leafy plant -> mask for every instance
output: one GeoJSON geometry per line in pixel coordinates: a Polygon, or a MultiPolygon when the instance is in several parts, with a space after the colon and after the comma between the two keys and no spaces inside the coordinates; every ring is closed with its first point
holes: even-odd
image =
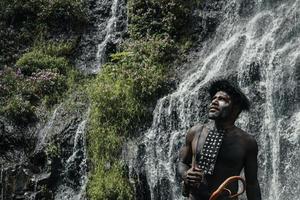
{"type": "Polygon", "coordinates": [[[179,0],[128,0],[129,20],[129,29],[132,37],[137,39],[150,35],[165,34],[163,33],[169,34],[172,38],[177,39],[185,35],[187,28],[190,24],[190,19],[192,12],[192,8],[197,4],[196,0],[191,1],[179,0]]]}
{"type": "Polygon", "coordinates": [[[32,51],[39,52],[40,52],[47,55],[59,57],[66,57],[70,56],[73,52],[76,46],[76,41],[75,39],[63,41],[47,41],[47,42],[42,39],[41,39],[37,41],[36,41],[32,51]]]}
{"type": "Polygon", "coordinates": [[[52,158],[57,157],[59,157],[60,153],[60,150],[58,145],[53,141],[51,142],[53,143],[49,143],[46,148],[46,152],[48,156],[52,158]]]}
{"type": "Polygon", "coordinates": [[[87,86],[91,102],[90,125],[89,123],[88,140],[89,156],[93,162],[94,167],[92,171],[88,186],[88,196],[92,199],[132,199],[132,193],[130,192],[130,185],[126,178],[119,159],[122,145],[126,138],[136,136],[137,129],[151,120],[151,112],[149,112],[149,104],[162,95],[161,91],[166,85],[168,74],[168,69],[177,50],[170,37],[154,36],[146,40],[129,40],[123,45],[122,50],[111,56],[111,62],[103,66],[102,70],[92,82],[87,86]],[[111,168],[105,169],[108,162],[111,168]],[[121,182],[115,182],[116,179],[121,182]]]}
{"type": "Polygon", "coordinates": [[[27,53],[26,53],[17,61],[16,66],[20,68],[25,75],[30,75],[34,72],[36,72],[40,69],[57,69],[60,73],[65,74],[68,69],[70,66],[66,58],[62,57],[51,56],[39,51],[32,51],[27,53]]]}
{"type": "Polygon", "coordinates": [[[53,1],[48,2],[42,6],[42,10],[39,14],[40,20],[46,23],[51,27],[55,27],[60,26],[60,28],[67,29],[67,30],[76,28],[79,26],[81,26],[86,23],[87,19],[85,7],[84,2],[83,0],[51,0],[53,1]],[[64,26],[59,25],[64,23],[64,26]]]}
{"type": "Polygon", "coordinates": [[[0,113],[4,114],[6,116],[10,119],[14,121],[19,124],[27,124],[34,121],[36,118],[36,116],[34,112],[35,110],[34,106],[31,105],[30,102],[22,98],[22,96],[18,95],[10,98],[6,105],[2,108],[0,109],[0,113]]]}
{"type": "Polygon", "coordinates": [[[72,68],[69,62],[68,57],[74,49],[74,42],[70,40],[65,42],[63,41],[50,41],[46,42],[41,40],[35,44],[35,45],[30,52],[24,54],[16,63],[17,68],[13,68],[7,67],[0,71],[0,104],[3,108],[1,113],[16,121],[21,121],[24,123],[32,121],[35,117],[35,108],[42,103],[47,106],[50,107],[58,102],[63,94],[70,88],[73,88],[74,86],[82,77],[76,69],[72,68]],[[23,110],[17,110],[23,106],[23,110]]]}
{"type": "MultiPolygon", "coordinates": [[[[43,36],[48,39],[54,36],[67,34],[69,38],[71,33],[71,38],[81,33],[82,29],[87,22],[86,9],[86,3],[82,0],[4,0],[0,0],[0,65],[6,64],[11,65],[15,62],[24,51],[33,45],[37,37],[43,36]]],[[[62,47],[61,51],[65,52],[66,48],[62,47]]],[[[44,54],[53,55],[50,53],[46,53],[44,54]]]]}
{"type": "Polygon", "coordinates": [[[125,176],[124,172],[120,163],[116,163],[111,166],[107,161],[101,160],[95,168],[93,175],[90,178],[90,183],[87,188],[89,196],[92,199],[102,200],[106,199],[123,200],[128,200],[133,199],[132,189],[129,185],[127,177],[125,176]]]}
{"type": "Polygon", "coordinates": [[[58,100],[62,93],[66,91],[67,89],[66,79],[65,77],[54,70],[48,70],[42,70],[36,73],[32,73],[26,80],[28,84],[31,88],[32,93],[33,93],[38,97],[41,99],[45,99],[48,106],[57,103],[58,100]]]}
{"type": "Polygon", "coordinates": [[[64,76],[52,70],[42,70],[36,73],[32,73],[27,79],[30,83],[33,89],[33,92],[39,96],[52,95],[50,94],[60,93],[66,90],[66,86],[64,76]]]}
{"type": "MultiPolygon", "coordinates": [[[[0,98],[9,97],[9,96],[13,96],[18,89],[20,85],[20,80],[22,77],[22,75],[17,73],[16,71],[11,68],[10,68],[7,67],[2,70],[0,70],[0,98]]],[[[1,102],[3,102],[2,100],[1,102]]]]}

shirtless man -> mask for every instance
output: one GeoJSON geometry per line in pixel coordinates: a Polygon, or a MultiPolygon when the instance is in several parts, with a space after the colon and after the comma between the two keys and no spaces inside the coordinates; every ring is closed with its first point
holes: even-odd
{"type": "MultiPolygon", "coordinates": [[[[245,110],[249,110],[250,105],[248,99],[238,88],[233,86],[226,80],[216,80],[210,86],[209,91],[211,98],[211,103],[209,106],[208,117],[215,122],[207,125],[197,125],[193,127],[187,132],[186,141],[180,152],[180,160],[178,170],[183,180],[183,185],[190,200],[208,200],[211,193],[217,189],[224,180],[231,176],[238,176],[244,167],[246,182],[246,194],[248,200],[261,200],[261,196],[259,184],[257,178],[257,156],[258,148],[255,139],[244,131],[234,125],[239,113],[245,110]],[[209,158],[201,161],[204,145],[208,148],[214,148],[216,153],[215,160],[209,158]],[[219,147],[213,145],[209,147],[210,143],[206,141],[211,130],[215,130],[215,132],[212,131],[211,136],[213,139],[215,133],[220,133],[221,139],[216,137],[221,141],[219,147]],[[192,167],[193,154],[195,159],[196,167],[192,167]],[[211,164],[215,166],[205,168],[204,165],[212,166],[211,164]]],[[[227,187],[235,194],[238,189],[238,183],[234,182],[227,187]]],[[[228,199],[228,195],[223,194],[219,199],[228,199]]]]}

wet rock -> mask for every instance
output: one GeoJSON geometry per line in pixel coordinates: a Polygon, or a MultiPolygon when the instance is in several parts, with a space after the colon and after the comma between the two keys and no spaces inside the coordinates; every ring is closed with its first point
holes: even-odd
{"type": "Polygon", "coordinates": [[[36,127],[19,127],[3,118],[0,118],[0,124],[1,150],[0,154],[1,180],[1,187],[2,195],[8,200],[22,199],[39,200],[43,199],[48,200],[54,199],[56,190],[63,184],[67,184],[72,189],[71,192],[77,191],[83,183],[82,180],[86,173],[85,160],[86,156],[85,147],[84,129],[88,110],[88,103],[86,98],[82,98],[79,94],[76,94],[56,108],[46,123],[35,124],[36,127]],[[26,147],[32,144],[31,148],[26,147]]]}
{"type": "Polygon", "coordinates": [[[1,169],[1,173],[2,191],[3,191],[2,195],[5,199],[9,200],[12,199],[16,199],[16,196],[21,196],[24,192],[25,191],[29,190],[31,186],[30,182],[31,180],[30,173],[29,175],[23,167],[23,166],[18,165],[16,166],[12,166],[7,168],[3,168],[1,169]]]}

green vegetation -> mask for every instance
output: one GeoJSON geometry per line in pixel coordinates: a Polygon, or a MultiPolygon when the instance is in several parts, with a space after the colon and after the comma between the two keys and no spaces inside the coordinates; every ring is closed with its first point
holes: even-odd
{"type": "Polygon", "coordinates": [[[129,27],[130,33],[132,38],[142,38],[148,35],[167,34],[173,38],[178,40],[185,37],[188,37],[189,34],[192,10],[197,4],[200,0],[185,1],[187,0],[128,0],[129,20],[129,27]]]}
{"type": "Polygon", "coordinates": [[[124,173],[124,171],[119,163],[115,163],[111,166],[106,160],[98,160],[98,165],[94,167],[93,176],[90,177],[89,182],[89,186],[88,191],[90,199],[95,199],[99,200],[103,199],[126,200],[133,199],[132,190],[129,185],[128,180],[124,173]]]}
{"type": "Polygon", "coordinates": [[[0,10],[1,12],[1,20],[9,24],[14,25],[31,25],[37,22],[36,26],[45,25],[52,26],[52,25],[56,26],[58,25],[62,26],[57,22],[64,22],[64,26],[72,29],[77,28],[76,26],[84,24],[87,20],[85,6],[86,6],[83,0],[26,0],[2,0],[0,4],[1,6],[0,10]]]}
{"type": "Polygon", "coordinates": [[[65,74],[66,70],[70,67],[69,66],[67,59],[63,57],[59,57],[48,55],[38,51],[32,51],[27,53],[26,53],[17,61],[16,66],[20,68],[25,75],[30,75],[40,69],[57,69],[60,73],[65,74]]]}
{"type": "Polygon", "coordinates": [[[73,52],[76,46],[76,40],[50,39],[55,37],[64,38],[66,34],[70,38],[76,38],[81,31],[83,26],[87,21],[86,1],[80,0],[3,0],[0,3],[0,103],[0,114],[4,115],[17,123],[26,124],[35,121],[36,117],[36,108],[42,103],[49,107],[57,103],[60,98],[69,88],[73,87],[74,81],[77,81],[79,73],[70,64],[69,59],[73,52]]]}
{"type": "Polygon", "coordinates": [[[7,67],[0,71],[0,90],[1,106],[0,113],[20,124],[26,124],[32,122],[36,119],[35,108],[42,103],[49,107],[57,103],[63,94],[74,85],[74,81],[78,78],[78,72],[71,67],[67,57],[74,47],[70,41],[64,42],[51,42],[43,42],[37,43],[30,52],[24,54],[16,63],[16,68],[7,67]]]}
{"type": "Polygon", "coordinates": [[[40,21],[45,23],[46,24],[51,28],[56,28],[68,30],[75,30],[79,28],[83,28],[81,26],[85,24],[87,19],[86,14],[85,5],[83,0],[50,0],[52,1],[44,0],[39,0],[43,3],[41,7],[41,11],[38,15],[40,21]]]}
{"type": "MultiPolygon", "coordinates": [[[[116,53],[112,55],[109,61],[97,76],[86,85],[91,103],[88,137],[88,153],[92,163],[89,182],[87,188],[87,194],[90,199],[95,200],[113,199],[122,200],[134,199],[134,195],[122,162],[120,156],[123,144],[127,138],[137,136],[141,127],[146,127],[151,122],[152,116],[151,108],[157,99],[170,90],[170,79],[172,72],[172,66],[182,58],[185,51],[192,43],[188,29],[193,8],[197,1],[169,0],[128,0],[129,36],[116,53]]],[[[86,21],[84,0],[2,0],[0,4],[0,56],[0,79],[0,114],[4,115],[18,123],[27,124],[36,119],[36,109],[43,103],[50,107],[60,101],[61,97],[69,90],[75,87],[81,76],[71,65],[70,58],[76,45],[76,41],[52,41],[53,35],[79,31],[86,21]],[[1,67],[5,65],[11,65],[16,62],[16,67],[1,67]],[[20,54],[20,49],[28,51],[20,54]]],[[[59,149],[51,144],[46,151],[51,156],[56,156],[59,149]]]]}
{"type": "Polygon", "coordinates": [[[21,69],[22,73],[26,75],[30,75],[35,72],[42,69],[48,69],[57,70],[60,74],[64,74],[72,68],[69,63],[68,58],[71,54],[74,48],[75,48],[74,41],[58,42],[51,41],[47,42],[41,41],[42,42],[37,42],[31,51],[22,55],[16,63],[16,67],[21,69]]]}
{"type": "Polygon", "coordinates": [[[18,95],[10,99],[5,106],[2,107],[1,112],[5,113],[7,117],[14,120],[18,122],[27,123],[28,123],[35,119],[34,110],[34,106],[31,105],[29,101],[24,99],[22,96],[18,95]]]}
{"type": "Polygon", "coordinates": [[[2,0],[0,3],[0,101],[0,114],[4,115],[17,123],[26,125],[36,119],[35,109],[42,103],[49,107],[58,102],[63,94],[69,89],[74,87],[74,82],[79,80],[79,74],[71,65],[69,59],[73,52],[76,46],[76,39],[64,40],[52,39],[53,35],[58,36],[68,35],[68,38],[77,38],[78,32],[82,31],[83,25],[87,22],[85,1],[81,0],[2,0]]]}
{"type": "Polygon", "coordinates": [[[0,0],[0,70],[4,64],[11,65],[16,61],[26,48],[32,46],[38,36],[43,36],[49,38],[55,36],[67,34],[69,38],[72,32],[72,37],[76,37],[82,31],[83,27],[87,22],[86,9],[85,1],[81,0],[4,0],[0,0]]]}
{"type": "Polygon", "coordinates": [[[46,153],[49,158],[55,158],[60,156],[60,146],[54,141],[53,141],[49,143],[48,144],[46,148],[46,153]]]}
{"type": "Polygon", "coordinates": [[[151,114],[147,109],[151,101],[159,97],[163,88],[167,83],[167,66],[160,63],[160,59],[166,59],[172,55],[167,53],[170,50],[172,42],[167,39],[162,39],[154,38],[147,41],[137,41],[125,47],[124,51],[113,55],[112,58],[113,62],[106,65],[101,72],[93,82],[89,88],[92,104],[90,119],[90,128],[88,140],[89,154],[95,166],[90,178],[88,188],[88,194],[91,199],[132,199],[132,190],[124,173],[119,157],[123,143],[127,137],[135,135],[137,127],[151,119],[151,114]],[[113,167],[105,169],[108,164],[113,167]]]}
{"type": "Polygon", "coordinates": [[[110,61],[105,65],[97,76],[95,80],[88,85],[88,89],[91,102],[90,125],[89,123],[88,142],[89,156],[93,163],[87,190],[88,197],[93,200],[116,199],[133,199],[133,191],[124,171],[122,162],[120,156],[123,144],[128,137],[136,137],[141,127],[148,125],[152,118],[152,111],[149,109],[153,103],[170,89],[169,82],[172,71],[172,65],[183,57],[184,47],[192,41],[183,32],[188,23],[191,11],[191,2],[176,0],[169,1],[159,0],[146,1],[136,0],[128,0],[129,8],[129,30],[130,36],[118,52],[112,55],[110,61]]]}
{"type": "Polygon", "coordinates": [[[76,41],[74,40],[69,40],[61,42],[49,41],[46,42],[41,39],[40,41],[37,41],[33,48],[34,51],[39,52],[52,56],[63,57],[67,57],[72,55],[73,51],[76,47],[76,41]]]}
{"type": "Polygon", "coordinates": [[[164,94],[168,85],[168,76],[170,65],[176,54],[177,50],[174,41],[167,36],[163,37],[155,36],[144,40],[128,40],[123,46],[121,51],[111,56],[111,61],[103,67],[101,72],[88,88],[92,105],[88,137],[88,141],[89,155],[95,166],[91,174],[88,187],[88,196],[92,199],[132,199],[132,195],[129,182],[126,178],[122,169],[122,164],[119,157],[121,152],[122,145],[126,138],[136,136],[138,128],[151,121],[152,116],[149,107],[154,101],[164,94]],[[106,169],[107,162],[113,167],[106,169]]]}

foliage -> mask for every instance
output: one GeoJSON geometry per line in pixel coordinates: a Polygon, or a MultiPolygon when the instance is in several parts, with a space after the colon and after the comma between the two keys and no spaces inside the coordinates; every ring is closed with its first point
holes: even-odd
{"type": "Polygon", "coordinates": [[[124,79],[128,79],[132,80],[133,84],[133,95],[141,101],[148,102],[152,102],[153,99],[157,99],[161,94],[160,93],[162,89],[166,88],[167,84],[169,70],[178,50],[173,40],[166,36],[164,37],[160,36],[149,37],[148,40],[142,40],[128,41],[124,46],[125,51],[130,51],[131,53],[119,60],[118,64],[117,62],[118,67],[115,67],[118,72],[119,76],[124,79]]]}
{"type": "Polygon", "coordinates": [[[107,199],[122,200],[126,200],[133,199],[132,193],[132,189],[129,185],[126,177],[120,163],[116,163],[112,166],[108,166],[111,165],[105,161],[101,160],[95,168],[94,172],[89,181],[88,192],[90,199],[101,200],[107,199]]]}
{"type": "Polygon", "coordinates": [[[84,1],[82,0],[51,0],[53,1],[48,1],[47,4],[43,4],[41,12],[39,14],[40,20],[46,23],[51,27],[59,26],[64,25],[62,28],[64,28],[68,30],[80,26],[85,23],[87,19],[86,15],[86,11],[84,5],[84,1]]]}
{"type": "Polygon", "coordinates": [[[13,64],[15,61],[24,50],[32,45],[37,37],[42,35],[48,38],[54,36],[67,34],[69,38],[71,32],[73,36],[81,32],[84,24],[87,23],[86,8],[86,2],[82,0],[4,0],[0,0],[0,66],[6,64],[13,64]]]}
{"type": "Polygon", "coordinates": [[[58,100],[62,93],[66,91],[67,89],[66,81],[64,76],[54,71],[44,70],[34,73],[30,76],[24,76],[19,69],[6,68],[0,72],[0,107],[1,105],[0,113],[15,121],[15,122],[28,123],[32,122],[36,118],[34,112],[36,107],[43,99],[48,106],[57,103],[58,100]]]}
{"type": "Polygon", "coordinates": [[[31,87],[31,91],[37,96],[41,99],[46,97],[46,102],[48,105],[52,105],[56,103],[57,103],[58,99],[63,92],[67,90],[66,78],[62,75],[57,72],[49,70],[42,70],[36,73],[32,73],[31,76],[26,79],[31,87]]]}
{"type": "Polygon", "coordinates": [[[132,119],[138,120],[141,115],[143,108],[139,104],[132,94],[132,82],[129,80],[118,80],[110,77],[114,72],[107,69],[105,76],[101,76],[96,80],[98,84],[91,88],[93,91],[92,101],[95,106],[94,109],[99,110],[98,117],[98,121],[105,126],[106,124],[110,126],[117,127],[118,129],[123,128],[125,133],[131,126],[132,119]]]}
{"type": "MultiPolygon", "coordinates": [[[[0,98],[4,98],[6,96],[13,96],[15,93],[19,88],[21,84],[20,85],[20,80],[22,77],[21,75],[10,68],[5,68],[2,70],[0,70],[0,98]]],[[[0,102],[0,103],[4,101],[3,100],[0,102]]]]}
{"type": "Polygon", "coordinates": [[[19,22],[19,20],[23,20],[25,21],[27,16],[28,17],[36,17],[39,12],[41,12],[41,7],[47,2],[44,0],[2,0],[1,3],[1,18],[7,21],[12,18],[15,17],[10,23],[19,22]],[[24,19],[20,18],[25,17],[24,19]]]}
{"type": "Polygon", "coordinates": [[[113,62],[106,65],[96,79],[89,88],[92,104],[94,105],[93,110],[99,110],[97,117],[98,123],[108,126],[116,127],[116,131],[122,130],[123,134],[121,135],[126,135],[147,119],[147,108],[152,99],[159,98],[161,89],[166,86],[168,66],[171,62],[176,50],[172,44],[172,40],[165,38],[153,37],[146,41],[143,40],[131,42],[124,45],[124,51],[112,55],[113,62]]]}
{"type": "Polygon", "coordinates": [[[37,41],[33,47],[33,51],[40,52],[47,55],[61,57],[66,57],[71,56],[76,46],[76,40],[68,40],[61,42],[63,41],[47,41],[47,42],[42,39],[41,39],[37,41]]]}
{"type": "Polygon", "coordinates": [[[15,121],[16,123],[21,124],[26,124],[31,122],[35,120],[36,117],[34,112],[34,108],[30,103],[29,101],[25,100],[22,96],[18,95],[10,98],[8,102],[4,107],[0,109],[0,113],[5,113],[7,117],[15,121]]]}
{"type": "Polygon", "coordinates": [[[60,148],[58,144],[53,141],[49,143],[48,144],[46,148],[46,152],[48,156],[52,158],[59,157],[60,155],[60,148]]]}
{"type": "MultiPolygon", "coordinates": [[[[117,125],[123,124],[128,125],[129,121],[127,118],[129,113],[135,113],[125,106],[135,107],[129,104],[133,103],[129,99],[125,99],[128,91],[122,92],[122,86],[117,82],[112,88],[107,85],[110,81],[104,83],[98,82],[99,89],[95,83],[90,91],[92,98],[92,107],[90,117],[90,121],[88,137],[89,156],[93,162],[93,168],[89,180],[87,190],[89,199],[119,199],[121,200],[132,199],[132,190],[130,189],[130,185],[124,174],[124,172],[120,165],[118,158],[121,152],[121,149],[124,138],[121,128],[117,125]],[[112,104],[108,104],[110,100],[112,100],[112,104]],[[115,114],[120,116],[115,117],[113,115],[115,114]],[[122,121],[116,121],[117,118],[122,121]],[[104,115],[108,113],[108,117],[104,115]],[[109,165],[113,165],[112,169],[109,165]],[[116,109],[112,107],[117,106],[116,109]],[[117,88],[116,92],[113,91],[117,88]],[[100,91],[104,89],[106,91],[100,91]],[[106,109],[105,106],[109,106],[106,109]]],[[[105,79],[100,78],[96,81],[101,81],[105,79]]],[[[122,130],[126,133],[126,128],[122,130]]]]}
{"type": "Polygon", "coordinates": [[[111,56],[111,62],[103,66],[102,70],[95,79],[88,87],[89,94],[92,106],[91,110],[88,137],[89,156],[93,162],[94,167],[92,171],[88,186],[88,196],[92,199],[131,199],[132,197],[129,184],[126,180],[119,160],[119,156],[121,152],[122,145],[126,138],[135,136],[138,128],[151,120],[151,113],[148,108],[150,104],[155,99],[162,95],[162,89],[167,86],[168,69],[177,51],[173,41],[168,37],[158,36],[154,36],[146,40],[129,40],[123,45],[122,50],[111,56]],[[113,167],[107,170],[104,166],[108,163],[113,167]],[[115,182],[116,177],[122,184],[115,182]]]}
{"type": "Polygon", "coordinates": [[[5,21],[11,23],[17,23],[28,20],[28,17],[34,19],[36,22],[41,23],[43,22],[47,24],[57,23],[56,20],[73,23],[74,26],[77,23],[82,23],[86,21],[86,17],[85,13],[86,13],[84,1],[80,0],[50,0],[52,1],[44,0],[1,0],[1,18],[5,21]]]}
{"type": "Polygon", "coordinates": [[[35,45],[30,52],[24,54],[16,63],[17,68],[13,68],[7,67],[0,71],[0,104],[2,108],[0,113],[17,122],[28,123],[32,122],[35,117],[34,109],[42,103],[49,107],[57,103],[61,97],[69,88],[74,87],[75,83],[80,80],[79,72],[71,67],[68,60],[68,57],[75,47],[71,41],[65,41],[57,42],[49,41],[47,42],[40,42],[35,45]]]}
{"type": "Polygon", "coordinates": [[[66,58],[62,57],[50,56],[52,55],[45,54],[39,51],[32,51],[27,53],[26,53],[17,61],[16,66],[20,68],[25,75],[30,75],[34,72],[36,72],[40,69],[57,69],[60,73],[65,74],[69,67],[69,64],[66,58]]]}
{"type": "MultiPolygon", "coordinates": [[[[65,84],[69,89],[77,86],[75,85],[86,77],[71,65],[69,59],[72,55],[76,47],[77,42],[76,39],[71,39],[59,41],[59,40],[53,41],[55,40],[44,41],[46,40],[39,38],[35,43],[32,50],[27,54],[34,53],[44,56],[44,60],[38,60],[33,58],[33,62],[37,66],[41,66],[38,71],[45,68],[42,66],[48,65],[47,69],[53,72],[55,72],[63,76],[64,76],[65,84]],[[46,61],[53,60],[53,62],[51,62],[47,65],[46,61]]],[[[24,58],[24,63],[26,63],[26,54],[24,54],[18,61],[16,65],[24,58]]],[[[32,61],[29,58],[28,62],[32,61]]],[[[32,63],[31,66],[34,66],[32,63]]]]}
{"type": "MultiPolygon", "coordinates": [[[[185,44],[190,44],[190,40],[186,36],[188,32],[184,31],[189,24],[189,20],[192,12],[193,2],[180,0],[128,0],[129,17],[129,28],[130,36],[117,53],[113,54],[110,60],[102,69],[95,79],[88,83],[87,88],[91,103],[91,109],[88,134],[88,150],[92,165],[89,182],[87,188],[88,198],[93,199],[133,199],[132,190],[120,159],[122,146],[126,138],[136,136],[138,129],[151,121],[152,116],[149,108],[156,99],[163,95],[168,88],[168,81],[171,65],[181,56],[178,41],[185,37],[185,44]]],[[[76,46],[73,41],[58,42],[44,41],[33,42],[34,36],[45,35],[52,31],[61,30],[68,32],[72,32],[86,22],[84,0],[11,0],[2,0],[0,10],[0,29],[8,30],[9,34],[0,30],[0,45],[3,46],[0,51],[6,53],[2,49],[8,49],[7,55],[11,54],[13,46],[19,47],[19,43],[26,46],[34,44],[33,48],[18,59],[16,66],[22,70],[14,69],[0,71],[0,89],[1,107],[0,112],[12,118],[17,119],[24,123],[28,123],[35,114],[35,108],[42,102],[46,101],[52,104],[56,103],[60,97],[69,88],[76,87],[75,83],[80,79],[79,73],[72,68],[68,59],[76,46]],[[18,38],[12,46],[9,42],[1,42],[6,37],[11,39],[18,38]],[[9,32],[16,29],[19,33],[9,32]]],[[[48,146],[48,153],[55,156],[58,150],[55,146],[48,146]]],[[[0,59],[0,64],[4,62],[0,59]]]]}
{"type": "Polygon", "coordinates": [[[144,37],[148,35],[167,33],[173,38],[177,39],[181,37],[186,35],[186,33],[190,24],[190,20],[192,12],[192,8],[199,2],[196,0],[191,1],[179,0],[128,0],[129,20],[129,28],[131,37],[135,38],[139,38],[144,37]]]}
{"type": "MultiPolygon", "coordinates": [[[[130,37],[123,45],[120,51],[112,55],[110,61],[106,64],[93,82],[88,85],[88,89],[91,102],[90,125],[89,123],[88,140],[89,156],[93,162],[93,166],[88,185],[87,194],[90,199],[131,199],[133,198],[129,183],[124,174],[119,158],[125,138],[136,136],[138,129],[151,121],[152,116],[149,108],[153,102],[161,96],[169,89],[168,82],[170,67],[178,57],[180,51],[176,42],[189,17],[188,6],[184,1],[163,1],[155,0],[151,1],[129,0],[129,23],[130,37]]],[[[189,40],[185,43],[188,44],[189,40]]]]}
{"type": "Polygon", "coordinates": [[[3,114],[17,123],[23,124],[31,122],[35,119],[34,108],[24,94],[25,94],[28,89],[27,85],[24,81],[24,78],[19,69],[16,71],[10,68],[5,68],[0,71],[0,114],[3,114]]]}

